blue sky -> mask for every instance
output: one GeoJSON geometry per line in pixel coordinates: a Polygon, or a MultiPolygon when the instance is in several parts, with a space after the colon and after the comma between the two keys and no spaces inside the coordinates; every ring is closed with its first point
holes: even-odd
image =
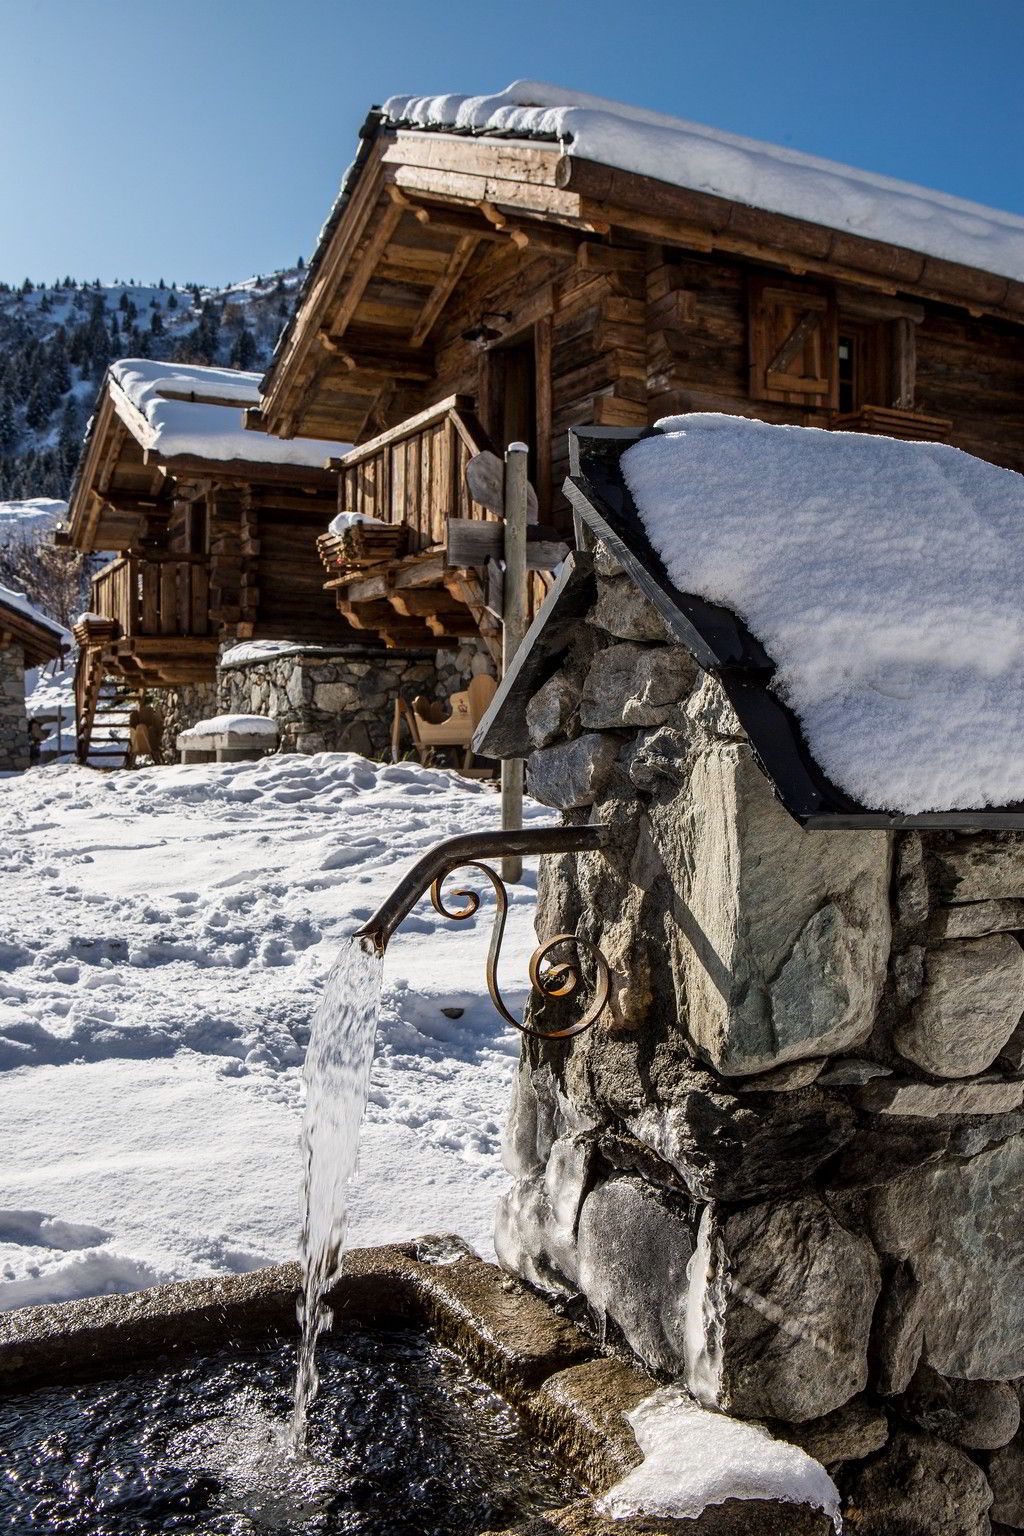
{"type": "Polygon", "coordinates": [[[1020,61],[1024,53],[1024,0],[780,0],[591,0],[584,6],[541,0],[354,3],[346,0],[83,0],[0,0],[0,279],[83,277],[220,282],[285,265],[310,252],[368,107],[394,92],[491,91],[520,76],[554,81],[890,174],[1024,214],[1024,111],[1021,107],[1020,61]]]}

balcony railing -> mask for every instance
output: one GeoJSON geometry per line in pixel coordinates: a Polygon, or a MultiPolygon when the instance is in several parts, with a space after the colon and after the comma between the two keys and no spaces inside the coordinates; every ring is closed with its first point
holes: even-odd
{"type": "Polygon", "coordinates": [[[151,557],[122,556],[101,570],[92,580],[91,611],[118,622],[123,638],[145,636],[203,636],[209,633],[209,577],[206,559],[203,555],[161,555],[151,557]]]}

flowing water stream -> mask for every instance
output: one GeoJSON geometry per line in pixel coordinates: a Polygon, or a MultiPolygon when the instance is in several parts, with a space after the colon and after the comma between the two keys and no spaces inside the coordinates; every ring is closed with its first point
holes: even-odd
{"type": "Polygon", "coordinates": [[[367,1099],[379,1012],[383,959],[368,940],[352,939],[346,943],[328,978],[324,996],[314,1022],[304,1068],[306,1095],[302,1132],[304,1220],[299,1250],[303,1281],[298,1310],[301,1333],[288,1442],[293,1456],[302,1458],[306,1449],[308,1412],[319,1386],[316,1356],[317,1341],[332,1319],[324,1298],[341,1273],[348,1214],[348,1187],[356,1166],[360,1129],[367,1099]]]}

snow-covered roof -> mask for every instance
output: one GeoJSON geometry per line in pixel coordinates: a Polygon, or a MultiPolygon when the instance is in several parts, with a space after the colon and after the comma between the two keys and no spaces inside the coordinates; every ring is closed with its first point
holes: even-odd
{"type": "Polygon", "coordinates": [[[2,609],[52,636],[57,647],[66,642],[66,633],[58,623],[44,615],[25,595],[0,584],[0,628],[2,628],[2,609]]]}
{"type": "Polygon", "coordinates": [[[1024,281],[1024,218],[952,196],[821,158],[568,89],[532,81],[518,81],[494,95],[393,96],[384,104],[384,119],[393,124],[440,131],[558,141],[567,154],[765,210],[1024,281]]]}
{"type": "Polygon", "coordinates": [[[243,427],[242,411],[260,403],[260,375],[231,369],[139,359],[124,359],[113,363],[109,369],[110,387],[117,409],[144,447],[166,459],[183,456],[221,462],[239,460],[267,464],[321,468],[329,457],[342,456],[352,445],[309,438],[280,439],[243,427]]]}
{"type": "Polygon", "coordinates": [[[622,454],[621,469],[651,544],[678,592],[695,594],[738,614],[778,667],[771,687],[796,715],[813,759],[832,782],[865,807],[910,814],[1007,806],[1024,800],[1024,477],[946,445],[786,426],[723,415],[695,414],[668,419],[622,454]]]}

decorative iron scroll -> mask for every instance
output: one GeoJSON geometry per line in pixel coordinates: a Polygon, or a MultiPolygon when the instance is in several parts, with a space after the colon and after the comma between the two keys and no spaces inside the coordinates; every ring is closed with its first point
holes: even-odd
{"type": "MultiPolygon", "coordinates": [[[[486,965],[488,990],[495,1008],[506,1021],[525,1035],[542,1040],[557,1040],[577,1035],[594,1023],[607,1005],[610,992],[610,974],[608,965],[601,951],[589,941],[573,934],[559,934],[541,944],[533,953],[529,962],[529,973],[532,989],[542,998],[564,998],[576,991],[581,979],[578,961],[562,961],[541,970],[547,958],[557,947],[567,944],[590,955],[596,969],[594,997],[581,1018],[567,1027],[549,1030],[531,1028],[516,1018],[506,1005],[499,990],[497,972],[508,912],[508,894],[503,881],[490,866],[476,861],[467,861],[461,868],[479,870],[490,881],[497,900],[486,965]]],[[[456,921],[470,919],[480,908],[480,896],[474,889],[461,887],[451,892],[451,896],[464,898],[465,906],[451,909],[445,905],[441,890],[453,870],[432,881],[430,892],[432,905],[439,914],[456,921]]]]}

